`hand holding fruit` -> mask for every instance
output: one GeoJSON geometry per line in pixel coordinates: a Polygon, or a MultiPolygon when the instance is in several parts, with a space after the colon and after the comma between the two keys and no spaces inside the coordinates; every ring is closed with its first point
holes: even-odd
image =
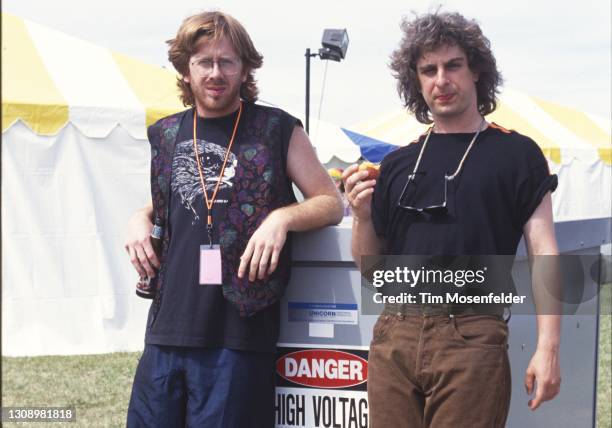
{"type": "Polygon", "coordinates": [[[369,175],[368,179],[377,179],[380,173],[379,169],[381,165],[367,161],[363,162],[359,165],[359,171],[368,171],[369,175]]]}
{"type": "Polygon", "coordinates": [[[342,178],[345,186],[346,196],[351,208],[353,215],[356,219],[365,221],[370,219],[371,211],[370,205],[372,196],[377,179],[379,175],[379,166],[369,162],[364,162],[360,165],[354,164],[347,168],[343,173],[342,178]]]}

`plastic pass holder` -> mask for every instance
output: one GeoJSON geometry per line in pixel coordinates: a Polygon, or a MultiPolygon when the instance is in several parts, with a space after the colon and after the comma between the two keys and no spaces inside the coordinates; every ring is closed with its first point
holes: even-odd
{"type": "Polygon", "coordinates": [[[219,245],[200,245],[200,258],[199,281],[199,285],[222,285],[222,271],[221,250],[219,245]]]}

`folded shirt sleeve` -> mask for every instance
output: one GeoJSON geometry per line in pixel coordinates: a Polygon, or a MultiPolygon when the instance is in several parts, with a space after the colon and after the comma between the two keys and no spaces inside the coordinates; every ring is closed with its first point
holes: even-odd
{"type": "Polygon", "coordinates": [[[555,191],[558,184],[558,176],[550,173],[548,163],[539,146],[529,138],[524,147],[524,152],[519,169],[515,199],[516,215],[516,222],[518,226],[522,228],[531,217],[547,193],[555,191]]]}

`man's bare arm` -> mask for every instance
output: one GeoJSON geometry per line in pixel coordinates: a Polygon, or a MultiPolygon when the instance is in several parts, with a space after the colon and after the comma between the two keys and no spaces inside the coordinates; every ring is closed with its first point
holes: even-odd
{"type": "Polygon", "coordinates": [[[549,191],[545,196],[536,210],[525,225],[523,230],[526,246],[532,262],[532,281],[534,298],[536,302],[536,308],[540,307],[537,317],[537,328],[538,335],[536,351],[530,362],[525,375],[525,385],[527,393],[531,395],[534,390],[534,383],[537,382],[536,395],[528,404],[531,410],[537,409],[542,402],[553,399],[559,393],[561,380],[560,375],[559,354],[561,322],[561,316],[558,311],[550,311],[551,305],[551,299],[558,296],[546,295],[547,291],[545,287],[555,285],[541,283],[545,281],[559,282],[555,258],[543,258],[538,261],[537,256],[558,255],[558,249],[554,231],[551,195],[549,191]]]}
{"type": "Polygon", "coordinates": [[[333,224],[338,224],[342,220],[344,211],[340,194],[324,167],[320,163],[304,129],[296,125],[290,142],[287,163],[287,172],[289,177],[296,185],[304,196],[305,200],[301,203],[281,208],[277,210],[285,217],[290,231],[303,231],[310,230],[333,224]]]}
{"type": "Polygon", "coordinates": [[[305,197],[303,202],[280,208],[271,212],[250,239],[242,256],[238,272],[238,277],[243,277],[248,270],[249,280],[253,281],[257,278],[262,279],[274,271],[278,264],[279,256],[286,239],[287,231],[306,231],[341,222],[343,215],[343,207],[341,198],[336,188],[328,174],[318,160],[307,135],[301,127],[295,126],[289,145],[287,160],[287,173],[289,177],[296,185],[305,197]]]}

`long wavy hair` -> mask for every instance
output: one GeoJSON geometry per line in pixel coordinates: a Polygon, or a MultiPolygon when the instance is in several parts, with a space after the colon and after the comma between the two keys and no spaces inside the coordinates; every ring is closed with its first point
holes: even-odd
{"type": "Polygon", "coordinates": [[[425,54],[446,45],[459,47],[465,52],[471,72],[478,73],[479,78],[476,83],[478,111],[484,116],[494,111],[497,107],[496,96],[503,81],[501,74],[497,69],[496,61],[490,47],[490,42],[483,34],[476,21],[467,19],[458,13],[436,12],[420,16],[415,16],[413,20],[404,19],[400,26],[403,32],[403,37],[397,50],[392,53],[390,67],[397,82],[397,89],[404,106],[413,113],[419,122],[429,124],[433,122],[429,109],[420,91],[416,65],[418,60],[425,54]]]}
{"type": "Polygon", "coordinates": [[[196,51],[201,43],[215,42],[225,37],[230,41],[247,70],[247,77],[240,89],[240,97],[246,101],[253,102],[257,100],[259,91],[254,76],[255,70],[261,67],[263,62],[263,56],[256,50],[250,37],[239,21],[227,14],[217,11],[206,11],[186,18],[182,23],[175,38],[171,39],[166,42],[169,46],[168,58],[180,75],[177,79],[177,86],[179,87],[181,100],[185,106],[195,106],[194,96],[189,84],[183,80],[183,76],[189,75],[189,60],[196,51]]]}

